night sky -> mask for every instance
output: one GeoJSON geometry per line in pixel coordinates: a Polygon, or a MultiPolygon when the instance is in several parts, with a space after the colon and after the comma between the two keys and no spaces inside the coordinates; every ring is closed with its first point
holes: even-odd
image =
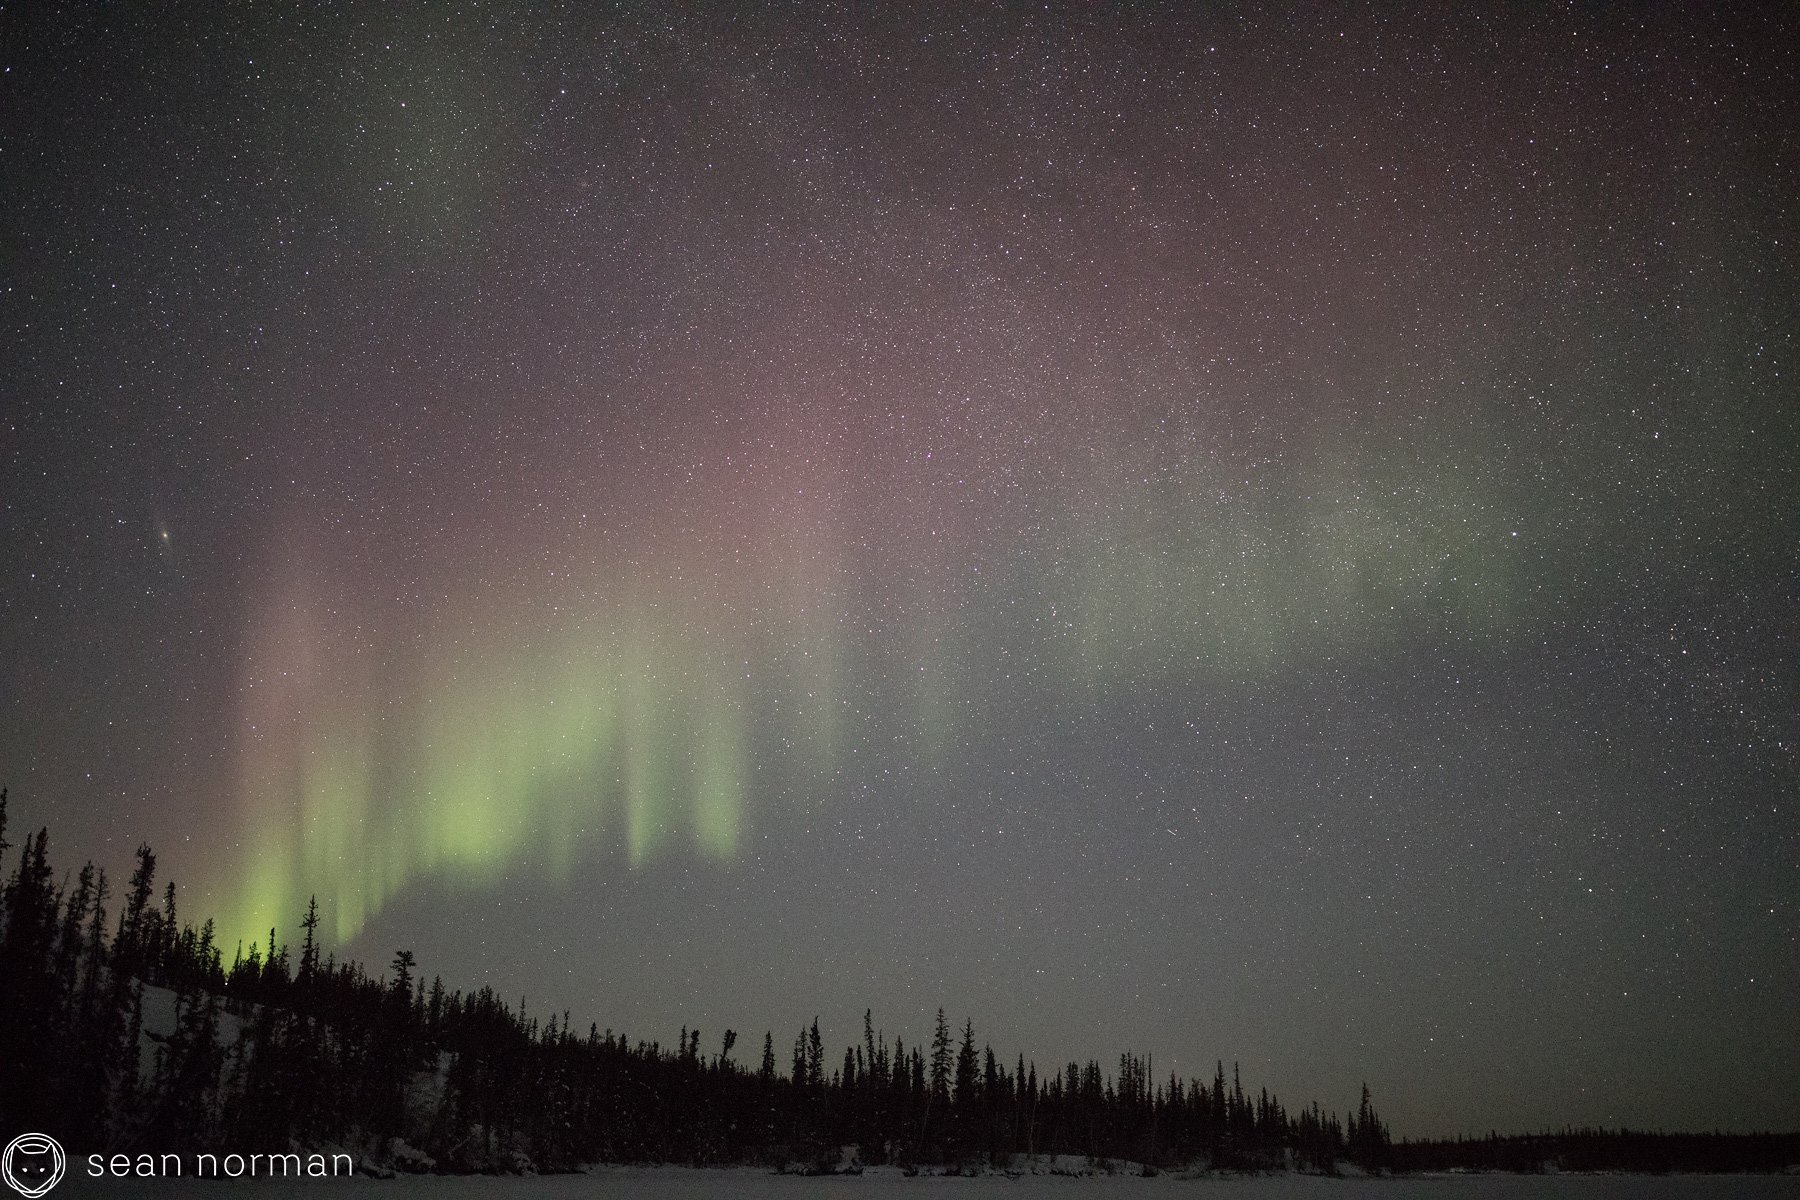
{"type": "Polygon", "coordinates": [[[215,916],[227,943],[297,939],[312,893],[337,950],[379,966],[407,946],[431,975],[668,1044],[682,1025],[786,1046],[817,1013],[830,1049],[875,1024],[921,1041],[937,1008],[1043,1068],[1132,1049],[1185,1076],[1240,1059],[1248,1083],[1342,1110],[1365,1078],[1397,1135],[1587,1124],[1740,1129],[1800,1126],[1800,616],[1796,616],[1800,193],[1793,10],[1657,5],[1292,8],[646,10],[11,3],[0,10],[0,752],[15,830],[49,823],[59,869],[92,856],[121,880],[137,843],[151,842],[189,920],[215,916]]]}

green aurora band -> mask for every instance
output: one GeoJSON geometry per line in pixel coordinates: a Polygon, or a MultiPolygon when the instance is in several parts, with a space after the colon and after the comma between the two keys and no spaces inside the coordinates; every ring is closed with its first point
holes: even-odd
{"type": "MultiPolygon", "coordinates": [[[[584,546],[585,570],[535,570],[544,546],[494,552],[484,577],[451,579],[426,617],[410,616],[400,636],[370,636],[356,592],[317,555],[291,556],[262,594],[252,635],[239,777],[252,847],[220,933],[249,943],[291,926],[314,894],[336,939],[350,940],[405,887],[427,879],[480,887],[524,871],[566,885],[585,852],[611,841],[633,866],[674,850],[724,862],[743,853],[760,805],[824,804],[850,781],[850,747],[881,740],[927,768],[952,768],[958,743],[980,738],[984,698],[1001,688],[1051,690],[1077,706],[1094,686],[1174,686],[1196,678],[1252,680],[1351,648],[1372,654],[1420,629],[1469,637],[1501,634],[1549,602],[1558,557],[1590,554],[1604,515],[1554,546],[1518,535],[1520,503],[1481,440],[1422,420],[1381,446],[1343,434],[1318,436],[1299,461],[1207,455],[1145,444],[1089,454],[1080,478],[1023,498],[984,496],[979,521],[937,502],[939,478],[910,491],[826,487],[802,509],[772,498],[804,492],[817,477],[789,464],[753,503],[712,498],[629,546],[584,546]]],[[[509,544],[504,530],[488,530],[475,546],[509,544]]]]}

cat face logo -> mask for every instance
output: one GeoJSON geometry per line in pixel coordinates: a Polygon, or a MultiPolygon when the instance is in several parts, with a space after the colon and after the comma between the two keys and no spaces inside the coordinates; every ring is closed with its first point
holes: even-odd
{"type": "Polygon", "coordinates": [[[63,1177],[66,1165],[63,1149],[53,1138],[43,1134],[25,1132],[8,1143],[0,1160],[0,1177],[17,1192],[30,1200],[48,1193],[63,1177]]]}

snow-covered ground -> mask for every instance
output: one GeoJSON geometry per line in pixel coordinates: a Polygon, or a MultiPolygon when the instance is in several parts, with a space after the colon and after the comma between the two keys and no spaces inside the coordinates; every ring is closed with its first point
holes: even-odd
{"type": "Polygon", "coordinates": [[[394,1180],[346,1179],[236,1181],[156,1180],[97,1181],[73,1174],[55,1191],[55,1196],[266,1198],[273,1200],[420,1200],[440,1196],[455,1200],[706,1200],[721,1198],[756,1200],[1021,1200],[1025,1197],[1194,1197],[1198,1200],[1605,1200],[1783,1200],[1800,1197],[1800,1176],[1694,1176],[1560,1175],[1529,1177],[1498,1175],[1426,1177],[1400,1180],[1335,1179],[1301,1176],[1181,1179],[1166,1175],[1149,1179],[1127,1177],[915,1178],[872,1171],[860,1177],[803,1178],[748,1170],[603,1168],[586,1175],[521,1178],[403,1176],[394,1180]]]}

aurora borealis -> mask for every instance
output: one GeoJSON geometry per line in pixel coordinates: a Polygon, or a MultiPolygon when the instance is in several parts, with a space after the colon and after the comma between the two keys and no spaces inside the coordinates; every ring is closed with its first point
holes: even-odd
{"type": "MultiPolygon", "coordinates": [[[[821,806],[860,774],[850,756],[954,779],[960,752],[987,739],[985,709],[1019,689],[1037,697],[1263,678],[1291,664],[1379,642],[1429,612],[1459,636],[1486,637],[1516,625],[1528,568],[1494,499],[1477,494],[1479,468],[1446,447],[1428,448],[1430,480],[1405,484],[1390,462],[1406,445],[1363,456],[1332,446],[1304,467],[1319,496],[1182,460],[1200,435],[1159,417],[1144,434],[1119,433],[1118,459],[1158,456],[1161,439],[1178,446],[1151,484],[1101,462],[1059,468],[1072,454],[1054,433],[1033,485],[999,481],[940,434],[910,445],[897,412],[891,429],[854,432],[841,447],[734,438],[680,452],[687,473],[712,479],[646,505],[644,532],[592,529],[587,512],[539,545],[528,529],[474,533],[486,570],[463,563],[412,590],[435,597],[376,636],[373,661],[358,636],[357,599],[322,600],[335,581],[326,555],[300,556],[258,596],[242,683],[248,731],[239,794],[254,799],[256,837],[279,850],[256,858],[244,890],[252,910],[235,924],[248,938],[318,891],[345,940],[414,874],[444,872],[492,881],[523,865],[566,883],[583,838],[615,838],[635,865],[673,841],[713,858],[732,858],[753,800],[821,806]],[[611,536],[626,544],[623,565],[600,561],[611,536]]],[[[843,411],[812,418],[843,430],[858,419],[843,411]]],[[[617,514],[619,501],[596,497],[588,506],[617,514]]],[[[1008,471],[1031,455],[1011,447],[1008,471]]]]}
{"type": "Polygon", "coordinates": [[[1593,1124],[1732,1129],[1800,1123],[1800,822],[1796,818],[1795,148],[1783,14],[1674,9],[1347,14],[1327,9],[444,9],[71,6],[0,13],[0,518],[0,771],[21,826],[49,823],[63,862],[91,855],[117,874],[143,840],[230,942],[290,938],[314,894],[339,952],[378,962],[405,945],[432,971],[639,1034],[858,1026],[864,1008],[916,1039],[939,1004],[1027,1040],[994,1049],[1049,1061],[1141,1049],[1184,1073],[1236,1058],[1286,1093],[1350,1100],[1366,1076],[1398,1133],[1593,1124]]]}

